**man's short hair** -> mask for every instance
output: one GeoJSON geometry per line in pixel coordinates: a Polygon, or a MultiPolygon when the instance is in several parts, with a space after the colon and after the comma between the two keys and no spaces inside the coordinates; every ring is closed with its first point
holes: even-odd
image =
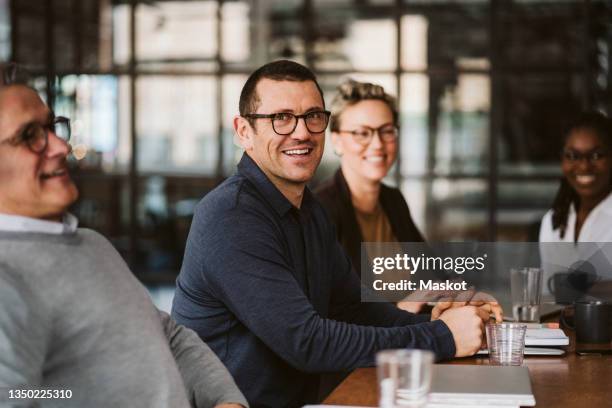
{"type": "Polygon", "coordinates": [[[241,116],[253,113],[257,110],[260,100],[256,92],[256,87],[260,80],[265,78],[277,81],[295,81],[299,82],[306,81],[313,81],[319,92],[324,104],[323,93],[313,72],[306,67],[296,62],[288,60],[279,60],[264,65],[259,68],[250,75],[242,89],[239,102],[239,112],[241,116]]]}

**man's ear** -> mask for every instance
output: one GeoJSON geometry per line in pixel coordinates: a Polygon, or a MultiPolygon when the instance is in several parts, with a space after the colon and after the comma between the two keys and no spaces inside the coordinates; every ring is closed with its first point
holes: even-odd
{"type": "Polygon", "coordinates": [[[237,136],[239,145],[246,151],[253,150],[253,139],[254,133],[253,129],[251,125],[247,119],[238,115],[234,117],[233,122],[234,130],[237,136]]]}

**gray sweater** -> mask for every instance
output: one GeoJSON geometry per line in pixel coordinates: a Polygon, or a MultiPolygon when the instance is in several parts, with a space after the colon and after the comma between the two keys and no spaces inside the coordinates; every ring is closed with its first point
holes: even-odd
{"type": "Polygon", "coordinates": [[[91,230],[79,229],[76,233],[60,235],[0,232],[0,407],[27,406],[62,407],[190,407],[212,407],[225,401],[248,405],[228,372],[213,352],[190,330],[176,324],[167,314],[157,311],[146,290],[134,277],[120,256],[106,239],[91,230]],[[36,388],[71,389],[72,399],[42,399],[20,405],[17,400],[8,401],[8,389],[31,389],[36,388]]]}

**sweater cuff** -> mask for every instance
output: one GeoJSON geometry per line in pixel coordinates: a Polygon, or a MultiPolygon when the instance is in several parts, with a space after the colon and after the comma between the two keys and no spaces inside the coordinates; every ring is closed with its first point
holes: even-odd
{"type": "Polygon", "coordinates": [[[430,322],[431,320],[431,314],[416,314],[414,317],[415,322],[417,323],[421,323],[430,322]]]}
{"type": "Polygon", "coordinates": [[[448,326],[441,320],[435,320],[424,324],[428,325],[431,332],[434,349],[437,361],[444,360],[448,360],[454,358],[456,353],[456,350],[454,338],[448,326]]]}

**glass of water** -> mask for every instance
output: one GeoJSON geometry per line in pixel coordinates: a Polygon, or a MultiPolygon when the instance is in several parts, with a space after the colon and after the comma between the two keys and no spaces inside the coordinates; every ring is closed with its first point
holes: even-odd
{"type": "Polygon", "coordinates": [[[486,335],[489,354],[489,360],[492,365],[504,365],[519,366],[523,364],[523,360],[525,345],[525,336],[527,327],[525,324],[513,323],[503,323],[499,324],[489,323],[486,327],[486,335]]]}
{"type": "Polygon", "coordinates": [[[511,269],[511,287],[512,307],[514,320],[518,322],[539,322],[539,308],[541,301],[542,285],[543,273],[541,268],[525,267],[521,268],[511,269]]]}
{"type": "Polygon", "coordinates": [[[418,408],[426,406],[431,383],[434,353],[424,350],[416,350],[401,349],[397,350],[383,350],[376,355],[380,402],[380,408],[396,408],[403,407],[418,408]]]}

